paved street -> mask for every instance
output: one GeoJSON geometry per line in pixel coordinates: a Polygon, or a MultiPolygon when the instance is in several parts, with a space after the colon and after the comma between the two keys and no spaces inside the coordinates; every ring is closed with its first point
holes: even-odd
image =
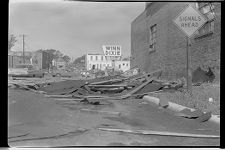
{"type": "Polygon", "coordinates": [[[82,104],[75,101],[56,100],[52,98],[46,98],[42,95],[28,91],[15,89],[8,89],[8,106],[9,110],[8,123],[8,133],[9,131],[8,140],[10,146],[92,146],[166,146],[170,145],[174,146],[205,145],[215,145],[219,146],[220,140],[219,138],[198,138],[178,137],[151,135],[146,135],[125,133],[104,131],[99,130],[98,128],[115,128],[135,130],[142,130],[163,131],[194,134],[215,135],[219,135],[220,126],[208,122],[204,123],[199,123],[193,120],[185,119],[180,117],[176,117],[173,113],[159,108],[155,105],[141,99],[115,100],[101,100],[99,105],[82,104]],[[89,112],[81,109],[93,110],[89,112]]]}

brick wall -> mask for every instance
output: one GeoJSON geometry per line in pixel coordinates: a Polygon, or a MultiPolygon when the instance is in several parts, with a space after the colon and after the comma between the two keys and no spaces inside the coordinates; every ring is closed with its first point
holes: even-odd
{"type": "MultiPolygon", "coordinates": [[[[185,77],[186,71],[186,52],[187,40],[184,33],[172,22],[183,9],[187,3],[177,2],[170,3],[162,2],[160,3],[164,3],[157,6],[157,11],[148,16],[144,15],[137,16],[139,17],[133,21],[131,27],[131,55],[135,58],[131,60],[131,67],[137,65],[141,66],[141,71],[145,71],[150,72],[160,68],[164,70],[162,74],[163,78],[172,79],[176,78],[185,77]],[[156,52],[149,52],[149,45],[150,27],[155,24],[157,24],[156,43],[156,52]]],[[[215,28],[214,33],[210,36],[200,39],[192,38],[191,42],[192,44],[190,48],[191,56],[191,69],[194,70],[199,66],[210,66],[210,65],[214,67],[214,72],[216,75],[216,80],[219,80],[220,64],[220,34],[221,24],[220,26],[221,18],[221,9],[220,3],[215,3],[216,9],[216,15],[215,28]]],[[[151,9],[151,6],[147,9],[151,9]]]]}
{"type": "Polygon", "coordinates": [[[148,46],[147,35],[148,37],[146,30],[146,19],[145,21],[146,16],[145,12],[144,12],[132,22],[131,27],[131,62],[131,68],[138,67],[143,71],[143,65],[145,60],[143,57],[145,56],[146,50],[148,46]]]}

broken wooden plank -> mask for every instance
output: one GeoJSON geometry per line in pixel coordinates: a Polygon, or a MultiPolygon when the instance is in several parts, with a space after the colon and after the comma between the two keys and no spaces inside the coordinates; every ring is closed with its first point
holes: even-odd
{"type": "Polygon", "coordinates": [[[136,77],[130,80],[134,81],[132,80],[136,80],[141,79],[146,77],[144,76],[151,77],[155,76],[157,80],[159,77],[160,75],[161,77],[162,69],[160,69],[146,74],[144,74],[138,77],[136,77]],[[156,77],[155,75],[156,73],[156,77]],[[158,75],[157,76],[157,74],[158,74],[158,75]]]}
{"type": "Polygon", "coordinates": [[[117,112],[105,111],[96,110],[86,109],[81,109],[79,110],[93,113],[100,113],[114,115],[121,115],[121,112],[117,112]]]}
{"type": "Polygon", "coordinates": [[[108,96],[96,95],[90,95],[88,96],[83,96],[81,97],[88,98],[108,98],[108,96]]]}
{"type": "Polygon", "coordinates": [[[54,98],[54,100],[59,101],[80,101],[84,99],[81,98],[76,99],[72,98],[68,99],[70,98],[54,98]]]}
{"type": "Polygon", "coordinates": [[[50,98],[67,98],[72,97],[74,96],[70,94],[66,95],[46,95],[48,94],[44,95],[45,97],[50,98]]]}
{"type": "Polygon", "coordinates": [[[102,128],[98,128],[98,129],[103,131],[118,132],[122,132],[136,134],[153,135],[166,136],[170,136],[183,137],[200,138],[220,138],[220,135],[213,135],[197,134],[183,133],[173,132],[159,131],[143,130],[130,130],[124,129],[102,128]]]}
{"type": "Polygon", "coordinates": [[[129,78],[123,78],[121,79],[113,79],[105,81],[95,82],[89,84],[89,85],[93,85],[106,84],[111,84],[121,82],[129,78]]]}
{"type": "Polygon", "coordinates": [[[123,91],[124,90],[123,86],[122,88],[99,88],[98,91],[100,91],[102,93],[119,93],[123,91]]]}
{"type": "Polygon", "coordinates": [[[136,88],[125,95],[122,96],[122,98],[127,98],[131,96],[132,95],[137,92],[145,86],[151,82],[152,82],[155,77],[152,77],[152,78],[148,80],[136,88]]]}
{"type": "Polygon", "coordinates": [[[13,83],[13,85],[20,87],[33,92],[36,93],[40,94],[44,94],[47,93],[43,91],[39,91],[26,87],[25,85],[17,84],[13,83]]]}
{"type": "Polygon", "coordinates": [[[129,85],[87,85],[88,87],[101,88],[115,88],[122,87],[126,87],[129,85]]]}

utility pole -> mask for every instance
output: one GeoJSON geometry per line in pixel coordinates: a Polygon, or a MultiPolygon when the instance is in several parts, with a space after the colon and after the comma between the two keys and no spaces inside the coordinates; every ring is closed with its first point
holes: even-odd
{"type": "Polygon", "coordinates": [[[190,44],[190,39],[187,35],[186,39],[187,37],[187,50],[186,48],[187,55],[186,53],[187,60],[186,58],[187,62],[186,64],[187,66],[186,67],[187,71],[186,69],[187,77],[187,90],[192,96],[192,72],[190,66],[190,59],[189,61],[190,57],[190,51],[189,53],[190,49],[191,42],[190,44]]]}
{"type": "Polygon", "coordinates": [[[24,34],[22,35],[23,39],[23,62],[25,65],[25,54],[24,41],[25,43],[24,38],[24,34]]]}
{"type": "Polygon", "coordinates": [[[25,65],[25,35],[23,34],[19,36],[22,36],[22,41],[23,55],[23,62],[25,65]]]}

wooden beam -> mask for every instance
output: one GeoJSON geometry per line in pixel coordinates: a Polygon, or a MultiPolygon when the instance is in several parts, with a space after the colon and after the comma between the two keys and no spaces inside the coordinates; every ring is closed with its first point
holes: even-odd
{"type": "Polygon", "coordinates": [[[122,96],[122,98],[127,98],[131,96],[135,93],[142,89],[142,88],[154,80],[155,77],[151,77],[153,78],[149,79],[145,82],[136,88],[125,95],[122,96]]]}
{"type": "Polygon", "coordinates": [[[133,130],[121,129],[105,128],[98,128],[98,129],[103,131],[118,132],[122,132],[136,134],[153,135],[166,136],[170,136],[183,137],[200,138],[220,138],[220,135],[213,135],[197,134],[183,133],[173,132],[159,131],[143,130],[133,130]]]}
{"type": "Polygon", "coordinates": [[[24,85],[12,83],[14,85],[18,87],[20,87],[33,92],[36,93],[41,94],[45,94],[47,92],[42,91],[38,91],[30,88],[24,85]]]}
{"type": "Polygon", "coordinates": [[[79,110],[93,113],[100,113],[114,115],[121,115],[121,112],[117,112],[105,111],[96,110],[86,109],[81,109],[79,110]]]}
{"type": "Polygon", "coordinates": [[[70,94],[68,95],[45,95],[45,97],[50,98],[68,98],[74,96],[70,94]]]}
{"type": "Polygon", "coordinates": [[[93,85],[106,84],[111,84],[124,81],[125,80],[129,78],[123,78],[121,79],[113,79],[105,81],[95,82],[89,84],[89,85],[93,85]]]}
{"type": "Polygon", "coordinates": [[[88,87],[101,88],[109,88],[122,87],[126,87],[129,85],[87,85],[88,87]]]}

